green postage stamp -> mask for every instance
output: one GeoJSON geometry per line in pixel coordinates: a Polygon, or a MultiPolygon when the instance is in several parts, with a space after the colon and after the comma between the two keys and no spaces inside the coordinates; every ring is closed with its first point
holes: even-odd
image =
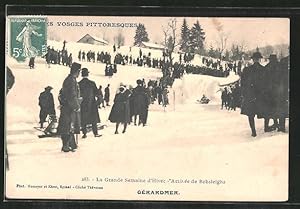
{"type": "Polygon", "coordinates": [[[9,50],[10,56],[20,61],[24,61],[28,58],[34,58],[38,56],[44,56],[47,51],[47,21],[46,17],[39,17],[24,16],[20,17],[8,17],[8,25],[10,29],[9,32],[10,45],[9,50]]]}

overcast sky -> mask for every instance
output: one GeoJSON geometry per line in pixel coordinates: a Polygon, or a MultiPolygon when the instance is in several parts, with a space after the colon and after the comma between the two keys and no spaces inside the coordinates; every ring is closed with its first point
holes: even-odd
{"type": "MultiPolygon", "coordinates": [[[[112,44],[114,43],[114,37],[120,32],[125,36],[125,45],[132,45],[136,27],[126,28],[116,27],[97,27],[99,26],[89,27],[85,25],[90,22],[105,23],[140,23],[144,24],[149,36],[150,42],[156,43],[160,43],[164,41],[163,29],[167,24],[171,17],[108,17],[104,16],[100,17],[78,16],[48,16],[48,21],[53,23],[53,26],[49,26],[48,29],[49,38],[55,37],[55,36],[63,40],[76,42],[87,33],[106,39],[112,44]],[[58,26],[58,22],[75,22],[83,24],[85,26],[58,26]]],[[[290,30],[288,18],[215,18],[223,27],[223,33],[228,36],[227,47],[229,48],[234,43],[244,43],[248,49],[251,49],[268,45],[283,44],[289,44],[290,30]]],[[[185,17],[190,29],[198,19],[206,35],[206,47],[212,46],[217,47],[219,39],[219,34],[214,23],[213,18],[207,18],[185,17]]],[[[177,28],[178,37],[180,37],[180,31],[183,21],[183,17],[176,17],[177,23],[177,28]]]]}

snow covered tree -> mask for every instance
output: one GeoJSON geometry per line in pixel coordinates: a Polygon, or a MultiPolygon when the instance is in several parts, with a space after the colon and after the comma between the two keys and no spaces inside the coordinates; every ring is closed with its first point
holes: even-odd
{"type": "Polygon", "coordinates": [[[184,52],[190,52],[188,51],[189,49],[190,35],[190,31],[187,24],[186,20],[184,17],[183,23],[181,29],[181,35],[180,46],[180,50],[182,50],[184,52]]]}
{"type": "Polygon", "coordinates": [[[205,33],[200,24],[198,20],[197,21],[192,28],[190,32],[190,38],[191,52],[194,53],[201,54],[201,52],[203,52],[204,47],[205,33]]]}
{"type": "Polygon", "coordinates": [[[145,24],[138,24],[137,29],[136,27],[136,32],[134,38],[134,43],[135,47],[136,45],[140,45],[143,42],[147,42],[149,41],[148,34],[144,25],[145,24]]]}

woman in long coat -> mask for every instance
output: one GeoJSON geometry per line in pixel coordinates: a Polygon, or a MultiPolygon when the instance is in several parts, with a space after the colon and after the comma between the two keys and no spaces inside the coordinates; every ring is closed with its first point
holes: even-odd
{"type": "Polygon", "coordinates": [[[130,123],[130,115],[129,100],[130,92],[125,89],[125,87],[121,86],[119,89],[119,93],[117,93],[114,99],[114,103],[111,110],[109,117],[109,119],[112,123],[116,123],[116,127],[115,134],[118,134],[118,128],[120,123],[122,123],[124,124],[124,128],[122,132],[123,133],[125,133],[126,132],[127,124],[130,123]]]}

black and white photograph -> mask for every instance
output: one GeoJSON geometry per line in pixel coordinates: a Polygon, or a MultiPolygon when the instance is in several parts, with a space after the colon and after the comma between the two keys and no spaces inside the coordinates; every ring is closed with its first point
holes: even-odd
{"type": "Polygon", "coordinates": [[[201,17],[117,16],[6,16],[6,36],[7,48],[5,56],[6,70],[5,125],[5,197],[9,199],[104,200],[181,201],[271,201],[280,202],[288,200],[289,176],[289,96],[290,49],[290,18],[252,17],[201,17]]]}

